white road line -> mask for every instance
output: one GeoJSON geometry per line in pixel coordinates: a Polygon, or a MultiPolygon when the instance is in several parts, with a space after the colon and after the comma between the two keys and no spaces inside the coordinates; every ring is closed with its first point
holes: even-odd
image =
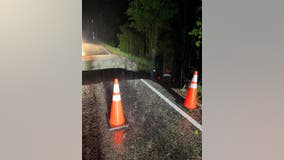
{"type": "Polygon", "coordinates": [[[104,51],[105,51],[109,54],[113,54],[112,53],[108,51],[108,50],[103,47],[104,51]]]}
{"type": "Polygon", "coordinates": [[[148,83],[145,81],[146,80],[140,79],[143,83],[153,91],[159,96],[173,108],[178,112],[191,123],[197,128],[201,131],[202,131],[202,126],[195,120],[182,110],[176,105],[163,95],[148,83]]]}

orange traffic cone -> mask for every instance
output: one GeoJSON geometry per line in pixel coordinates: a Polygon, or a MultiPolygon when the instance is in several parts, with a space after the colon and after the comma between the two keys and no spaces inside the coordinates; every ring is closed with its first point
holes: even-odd
{"type": "Polygon", "coordinates": [[[189,109],[194,109],[198,106],[196,105],[197,97],[197,84],[198,72],[196,71],[194,71],[194,74],[192,79],[191,84],[188,90],[186,98],[184,102],[184,106],[189,109]]]}
{"type": "Polygon", "coordinates": [[[118,79],[116,78],[115,77],[114,82],[113,95],[111,107],[110,117],[110,121],[109,121],[111,129],[112,128],[119,127],[125,125],[125,120],[124,116],[122,103],[120,93],[118,79]]]}

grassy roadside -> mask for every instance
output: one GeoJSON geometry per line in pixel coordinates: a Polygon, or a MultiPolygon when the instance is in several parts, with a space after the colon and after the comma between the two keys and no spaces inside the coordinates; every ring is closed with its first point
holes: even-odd
{"type": "Polygon", "coordinates": [[[152,66],[150,61],[145,58],[137,56],[133,54],[124,52],[125,51],[122,51],[118,48],[113,47],[101,41],[99,42],[108,50],[114,54],[118,55],[119,56],[127,57],[128,58],[136,63],[137,63],[138,67],[138,70],[143,71],[149,72],[151,70],[152,66]]]}

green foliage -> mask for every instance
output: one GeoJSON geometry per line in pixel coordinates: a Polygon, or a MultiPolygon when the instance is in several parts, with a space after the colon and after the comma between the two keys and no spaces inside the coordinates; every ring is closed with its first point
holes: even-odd
{"type": "Polygon", "coordinates": [[[199,95],[202,95],[202,85],[198,84],[197,91],[199,95]]]}
{"type": "Polygon", "coordinates": [[[194,27],[192,31],[188,33],[191,36],[193,36],[195,42],[195,46],[198,47],[200,47],[202,43],[202,23],[201,18],[202,6],[198,6],[196,9],[196,12],[198,16],[198,18],[194,27]]]}
{"type": "Polygon", "coordinates": [[[146,52],[150,53],[152,57],[154,57],[156,53],[157,49],[157,43],[159,36],[160,31],[166,26],[166,22],[171,18],[173,17],[175,11],[172,9],[172,5],[170,0],[134,0],[130,2],[130,3],[126,13],[129,17],[130,22],[131,22],[130,26],[134,28],[139,32],[145,34],[147,51],[146,52]]]}
{"type": "Polygon", "coordinates": [[[100,41],[100,42],[103,46],[114,54],[117,54],[115,55],[126,57],[130,59],[138,64],[138,70],[145,71],[150,71],[151,69],[151,64],[149,60],[140,56],[135,55],[131,53],[129,53],[122,51],[118,48],[113,47],[105,43],[100,41]]]}
{"type": "Polygon", "coordinates": [[[202,39],[202,23],[200,19],[198,19],[193,30],[190,32],[188,34],[194,37],[195,41],[195,45],[198,47],[202,46],[201,45],[202,39]]]}
{"type": "Polygon", "coordinates": [[[145,46],[143,39],[141,35],[132,30],[125,24],[120,27],[121,33],[117,35],[118,39],[119,39],[119,43],[118,48],[123,51],[130,53],[132,53],[138,55],[143,55],[144,53],[144,44],[145,46]]]}
{"type": "Polygon", "coordinates": [[[131,21],[131,26],[135,28],[140,32],[148,33],[148,32],[153,30],[153,27],[157,27],[159,28],[163,27],[165,21],[173,17],[174,11],[172,9],[170,0],[134,0],[130,2],[129,7],[127,11],[127,15],[129,16],[129,20],[131,21]]]}

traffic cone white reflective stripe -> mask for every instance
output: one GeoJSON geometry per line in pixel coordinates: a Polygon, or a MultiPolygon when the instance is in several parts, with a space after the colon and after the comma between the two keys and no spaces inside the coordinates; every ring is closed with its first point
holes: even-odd
{"type": "Polygon", "coordinates": [[[184,106],[189,109],[194,109],[198,106],[196,106],[197,96],[197,82],[198,78],[197,80],[198,73],[199,72],[195,71],[192,79],[191,84],[187,92],[187,95],[184,102],[184,106]]]}
{"type": "Polygon", "coordinates": [[[115,101],[121,101],[121,97],[119,93],[118,94],[114,93],[113,96],[112,100],[115,101]]]}
{"type": "Polygon", "coordinates": [[[192,88],[196,89],[197,87],[197,83],[191,83],[190,88],[192,88]]]}
{"type": "Polygon", "coordinates": [[[119,88],[119,85],[117,77],[116,79],[115,77],[114,82],[113,95],[111,107],[110,117],[109,124],[110,122],[110,127],[113,128],[120,127],[125,125],[125,121],[121,99],[119,88]]]}
{"type": "Polygon", "coordinates": [[[194,75],[192,79],[192,82],[196,82],[197,83],[198,76],[196,75],[194,75]]]}
{"type": "Polygon", "coordinates": [[[119,88],[119,84],[114,84],[113,93],[119,93],[120,92],[119,88]]]}
{"type": "Polygon", "coordinates": [[[116,101],[120,101],[121,99],[120,93],[119,84],[115,82],[113,90],[113,99],[111,100],[116,101]]]}
{"type": "Polygon", "coordinates": [[[197,72],[194,72],[194,75],[191,82],[190,88],[197,88],[198,77],[197,72]]]}

